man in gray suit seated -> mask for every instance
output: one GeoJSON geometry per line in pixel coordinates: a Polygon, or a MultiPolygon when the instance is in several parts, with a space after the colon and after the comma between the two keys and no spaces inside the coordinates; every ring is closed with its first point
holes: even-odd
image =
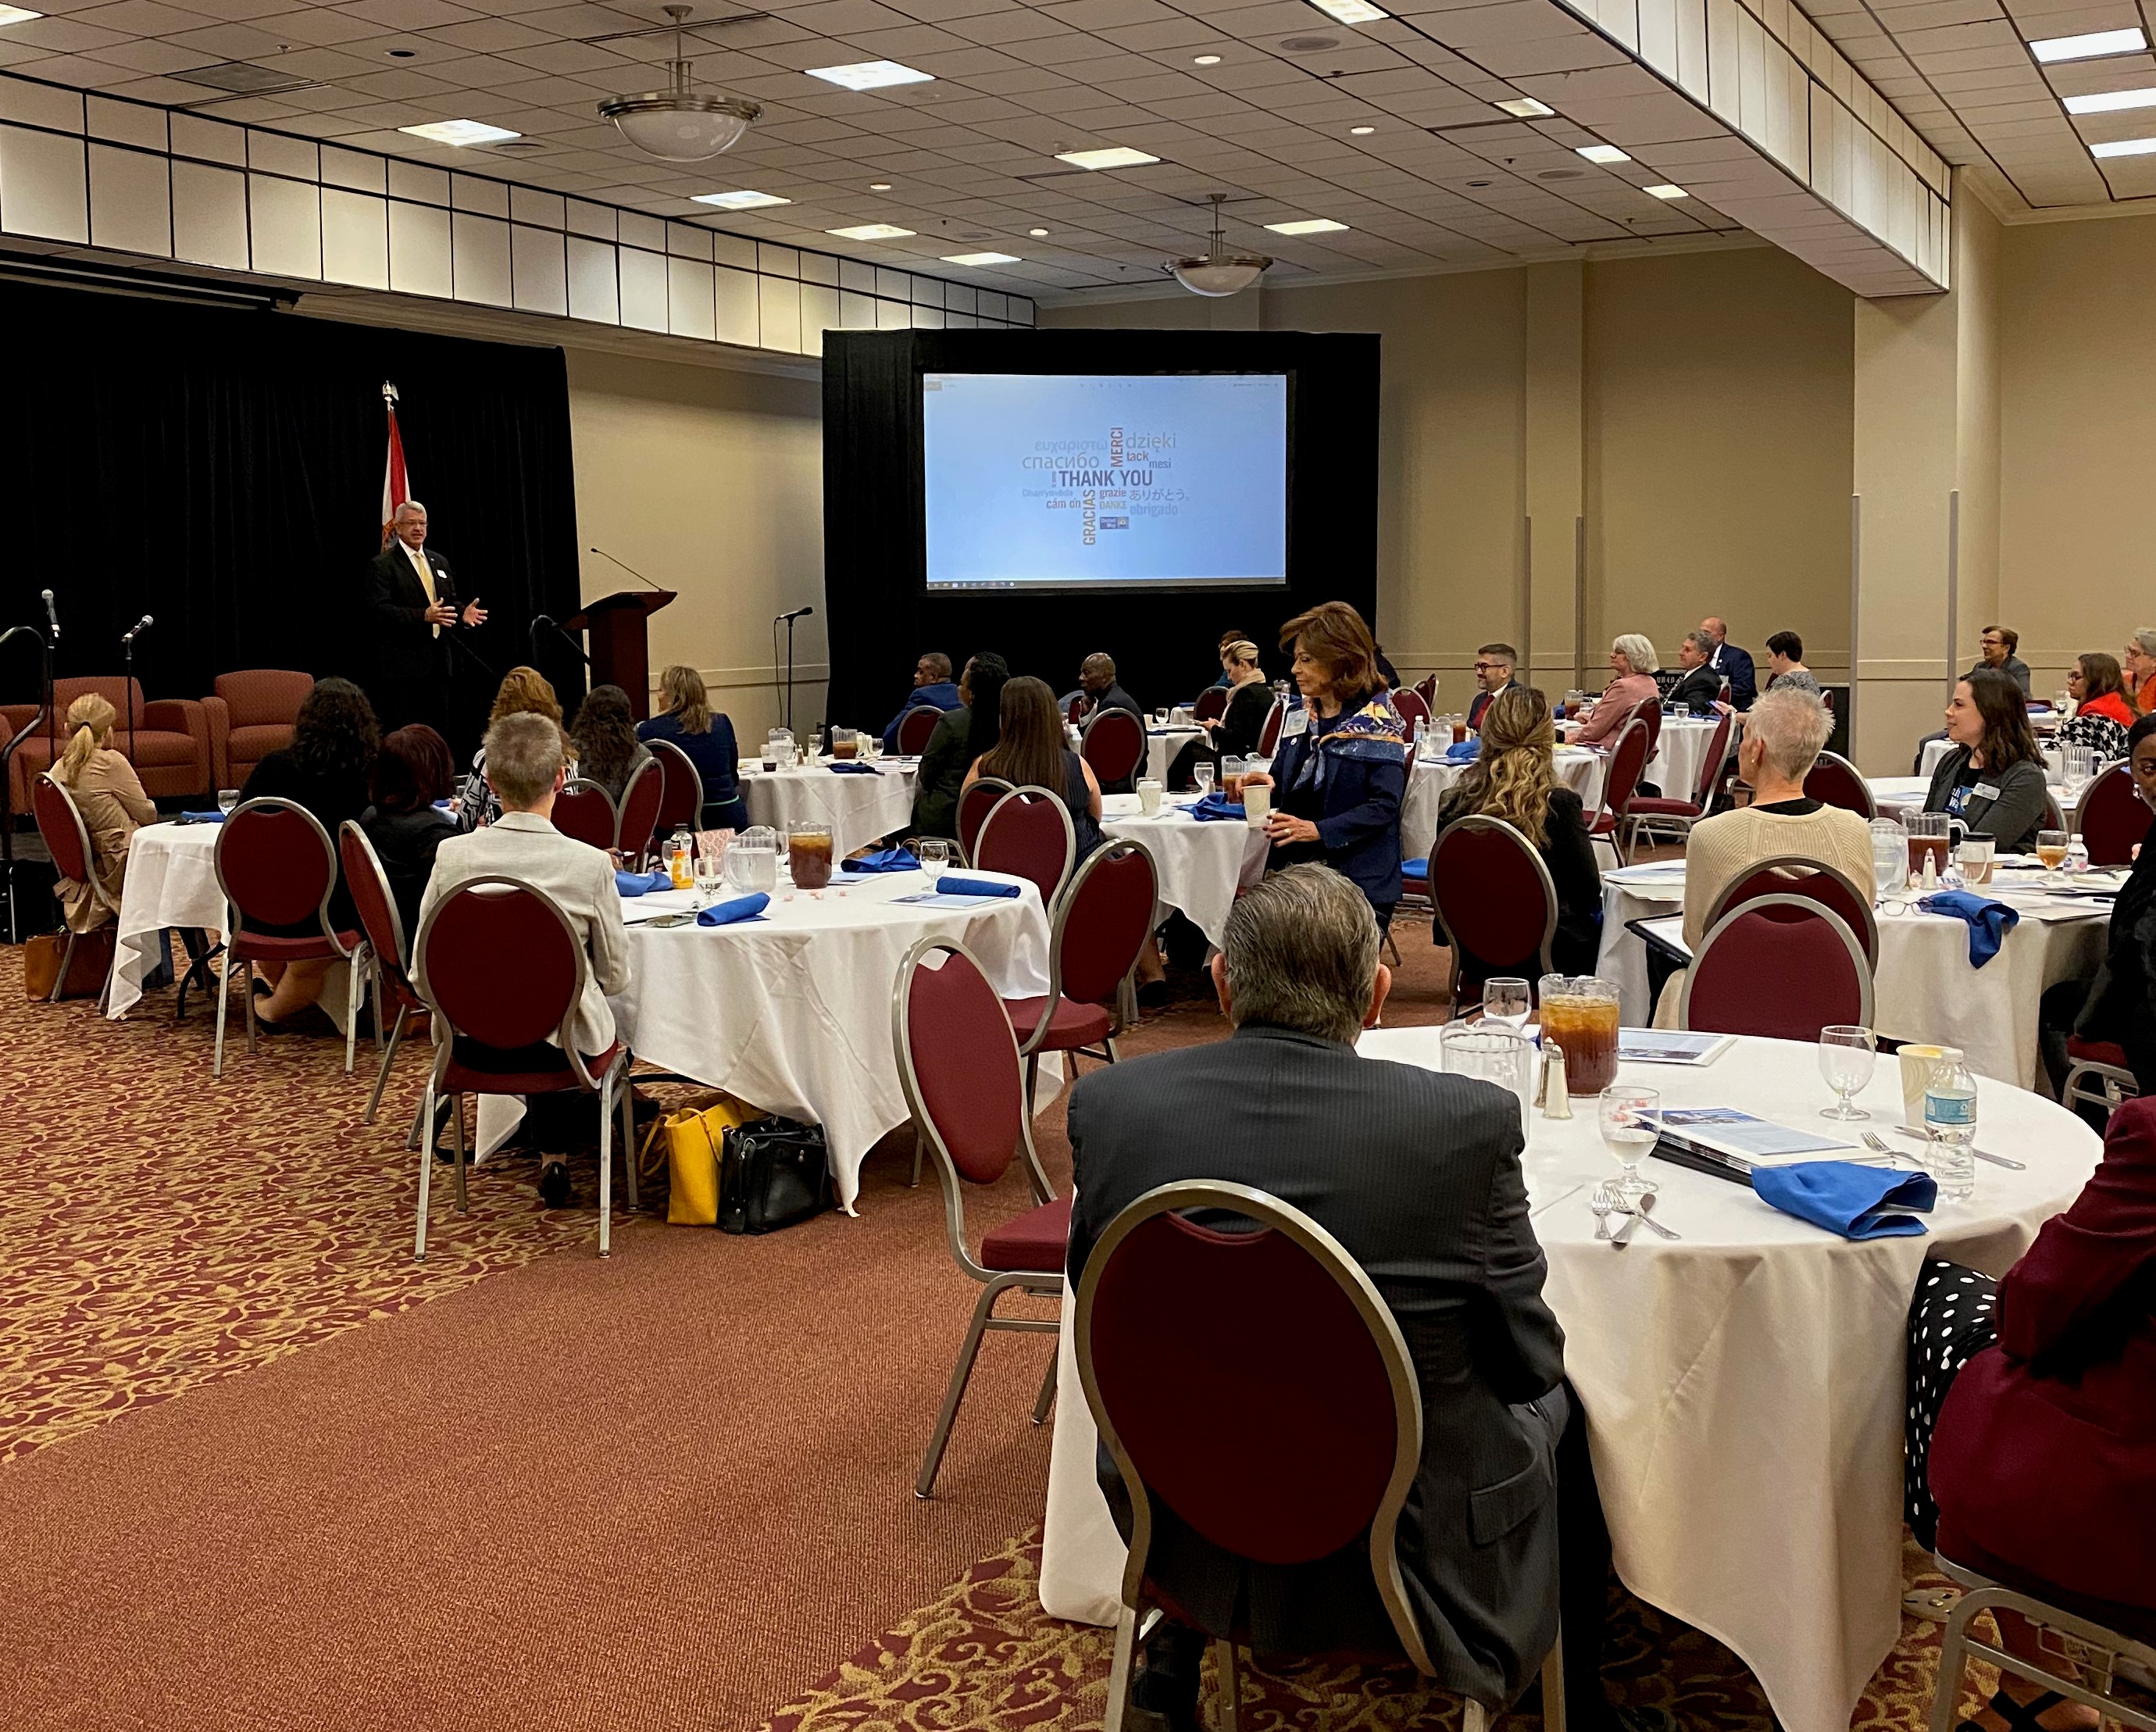
{"type": "MultiPolygon", "coordinates": [[[[486,778],[503,810],[501,818],[469,835],[443,840],[420,906],[422,927],[434,908],[465,881],[491,876],[515,877],[551,897],[568,920],[592,962],[572,1025],[579,1053],[588,1059],[606,1053],[615,1041],[615,1023],[606,995],[624,990],[629,980],[628,953],[612,859],[602,851],[561,834],[551,824],[551,812],[566,780],[567,751],[559,727],[545,715],[519,713],[503,717],[488,728],[484,745],[486,778]]],[[[542,1171],[539,1187],[542,1200],[551,1208],[567,1206],[571,1193],[566,1164],[551,1158],[542,1171]]]]}
{"type": "MultiPolygon", "coordinates": [[[[1066,1272],[1075,1288],[1095,1242],[1122,1209],[1152,1189],[1181,1180],[1215,1180],[1254,1186],[1305,1210],[1336,1236],[1370,1277],[1398,1320],[1421,1380],[1424,1424],[1423,1467],[1397,1528],[1397,1550],[1409,1600],[1433,1658],[1450,1685],[1487,1702],[1514,1700],[1533,1677],[1563,1621],[1568,1713],[1591,1731],[1656,1719],[1605,1706],[1599,1670],[1609,1553],[1576,1404],[1563,1380],[1563,1332],[1541,1296],[1546,1264],[1528,1221],[1518,1099],[1488,1082],[1358,1056],[1353,1042],[1376,1018],[1390,986],[1368,902],[1351,882],[1324,866],[1303,864],[1276,874],[1235,903],[1212,966],[1221,1005],[1236,1029],[1227,1041],[1146,1056],[1091,1072],[1075,1087],[1069,1109],[1075,1194],[1066,1272]]],[[[1310,1565],[1255,1565],[1218,1550],[1157,1502],[1148,1573],[1199,1631],[1163,1622],[1148,1642],[1132,1700],[1177,1732],[1197,1727],[1198,1663],[1207,1637],[1240,1625],[1256,1652],[1397,1652],[1397,1641],[1375,1591],[1363,1542],[1310,1565]]],[[[1129,1507],[1105,1449],[1101,1477],[1120,1524],[1129,1507]]]]}

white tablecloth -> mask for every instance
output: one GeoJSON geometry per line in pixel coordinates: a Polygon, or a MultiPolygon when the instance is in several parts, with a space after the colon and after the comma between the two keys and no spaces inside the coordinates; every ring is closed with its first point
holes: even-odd
{"type": "MultiPolygon", "coordinates": [[[[166,822],[138,829],[131,840],[118,925],[117,962],[107,1014],[118,1019],[141,999],[143,979],[160,961],[159,933],[167,928],[198,928],[221,933],[228,920],[228,908],[216,877],[214,854],[221,828],[214,824],[183,825],[166,822]]],[[[340,994],[336,1006],[341,1015],[343,1001],[340,994]]]]}
{"type": "Polygon", "coordinates": [[[1148,722],[1147,758],[1144,777],[1161,781],[1165,787],[1169,766],[1189,742],[1204,737],[1204,730],[1195,727],[1172,726],[1163,729],[1148,722]]]}
{"type": "MultiPolygon", "coordinates": [[[[1418,759],[1409,777],[1401,817],[1401,847],[1403,860],[1426,859],[1435,844],[1438,810],[1445,795],[1467,767],[1436,757],[1418,759]]],[[[1606,768],[1606,758],[1590,748],[1559,747],[1556,753],[1555,767],[1559,780],[1578,794],[1590,820],[1599,800],[1606,768]]]]}
{"type": "MultiPolygon", "coordinates": [[[[1873,778],[1866,779],[1879,816],[1905,820],[1908,813],[1922,811],[1930,788],[1929,774],[1919,777],[1873,778]]],[[[2051,785],[2050,793],[2071,827],[2081,797],[2087,786],[2087,778],[2051,785]]]]}
{"type": "MultiPolygon", "coordinates": [[[[1873,1022],[1879,1033],[1897,1039],[1962,1047],[1974,1072],[2026,1089],[2034,1083],[2038,1060],[2037,1006],[2049,985],[2094,974],[2105,949],[2108,907],[2091,904],[2085,912],[2059,906],[2011,885],[2004,874],[1991,892],[2022,907],[2022,918],[1980,971],[1969,964],[1968,925],[1952,917],[1912,912],[1881,913],[1873,1022]]],[[[1604,912],[1598,973],[1620,984],[1625,1024],[1642,1026],[1651,1020],[1645,943],[1625,923],[1682,912],[1685,879],[1681,861],[1604,874],[1604,912]]]]}
{"type": "Polygon", "coordinates": [[[1222,943],[1225,919],[1239,887],[1256,884],[1262,876],[1270,847],[1262,830],[1228,820],[1198,821],[1187,815],[1188,800],[1167,800],[1156,817],[1142,816],[1137,795],[1104,795],[1101,828],[1106,835],[1141,841],[1151,853],[1158,875],[1158,899],[1161,910],[1178,910],[1200,928],[1216,947],[1222,943]]]}
{"type": "Polygon", "coordinates": [[[782,830],[791,821],[824,821],[833,825],[834,849],[841,857],[910,825],[917,764],[886,759],[878,765],[876,775],[838,773],[821,764],[764,772],[744,760],[741,779],[742,794],[752,823],[782,830]]]}
{"type": "Polygon", "coordinates": [[[1662,720],[1657,750],[1642,774],[1642,780],[1659,786],[1664,798],[1691,799],[1705,766],[1704,760],[1719,719],[1665,715],[1662,720]]]}
{"type": "MultiPolygon", "coordinates": [[[[1622,1252],[1595,1241],[1585,1187],[1617,1172],[1599,1139],[1590,1102],[1571,1121],[1532,1120],[1525,1164],[1535,1230],[1550,1262],[1545,1296],[1566,1331],[1566,1370],[1581,1399],[1620,1576],[1635,1595],[1725,1642],[1753,1668],[1788,1732],[1845,1732],[1861,1692],[1899,1636],[1905,1317],[1923,1258],[1947,1255],[1997,1275],[2023,1252],[2042,1222],[2071,1202],[2101,1155],[2096,1134],[2046,1098],[1988,1082],[1979,1084],[1979,1141],[2029,1163],[2019,1174],[1979,1162],[1975,1196],[1934,1211],[1928,1236],[1850,1242],[1770,1209],[1744,1189],[1658,1161],[1647,1164],[1662,1189],[1656,1215],[1685,1236],[1665,1242],[1643,1229],[1622,1252]]],[[[1066,1303],[1041,1578],[1041,1603],[1054,1616],[1098,1625],[1113,1622],[1124,1552],[1095,1481],[1096,1434],[1075,1369],[1066,1303]]],[[[1626,1066],[1623,1078],[1661,1087],[1670,1104],[1732,1104],[1823,1132],[1830,1098],[1810,1046],[1745,1041],[1705,1070],[1626,1066]]],[[[1365,1035],[1365,1055],[1435,1066],[1437,1031],[1416,1028],[1365,1035]]],[[[1900,1115],[1898,1072],[1883,1060],[1858,1102],[1881,1122],[1900,1115]]]]}

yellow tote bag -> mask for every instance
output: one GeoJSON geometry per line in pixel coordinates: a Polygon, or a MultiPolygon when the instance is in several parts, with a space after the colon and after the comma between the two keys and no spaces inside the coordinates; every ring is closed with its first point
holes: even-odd
{"type": "Polygon", "coordinates": [[[714,1105],[700,1109],[684,1109],[654,1119],[641,1147],[639,1172],[646,1177],[656,1173],[658,1149],[664,1149],[670,1171],[669,1223],[711,1226],[716,1224],[720,1157],[725,1132],[766,1116],[760,1109],[721,1091],[714,1105]]]}

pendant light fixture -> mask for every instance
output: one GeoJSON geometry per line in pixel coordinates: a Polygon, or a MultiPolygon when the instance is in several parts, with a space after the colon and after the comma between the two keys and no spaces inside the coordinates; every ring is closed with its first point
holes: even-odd
{"type": "Polygon", "coordinates": [[[1269,256],[1254,253],[1229,253],[1225,247],[1220,209],[1228,195],[1216,191],[1207,195],[1214,211],[1210,244],[1207,254],[1169,261],[1166,267],[1186,290],[1213,299],[1231,296],[1254,285],[1273,261],[1269,256]]]}
{"type": "Polygon", "coordinates": [[[722,153],[737,142],[761,113],[760,105],[742,98],[696,92],[691,86],[691,63],[683,54],[682,26],[692,7],[671,3],[662,8],[674,22],[677,53],[668,64],[669,84],[667,90],[610,98],[598,105],[599,112],[615,124],[624,138],[642,153],[663,161],[685,162],[706,161],[722,153]]]}

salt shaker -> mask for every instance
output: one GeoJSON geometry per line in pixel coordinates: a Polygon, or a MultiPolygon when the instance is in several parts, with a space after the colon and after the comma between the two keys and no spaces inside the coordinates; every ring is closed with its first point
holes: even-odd
{"type": "Polygon", "coordinates": [[[1553,1043],[1546,1044],[1542,1103],[1543,1117],[1553,1119],[1569,1119],[1573,1116],[1570,1106],[1564,1051],[1563,1047],[1553,1043]]]}

